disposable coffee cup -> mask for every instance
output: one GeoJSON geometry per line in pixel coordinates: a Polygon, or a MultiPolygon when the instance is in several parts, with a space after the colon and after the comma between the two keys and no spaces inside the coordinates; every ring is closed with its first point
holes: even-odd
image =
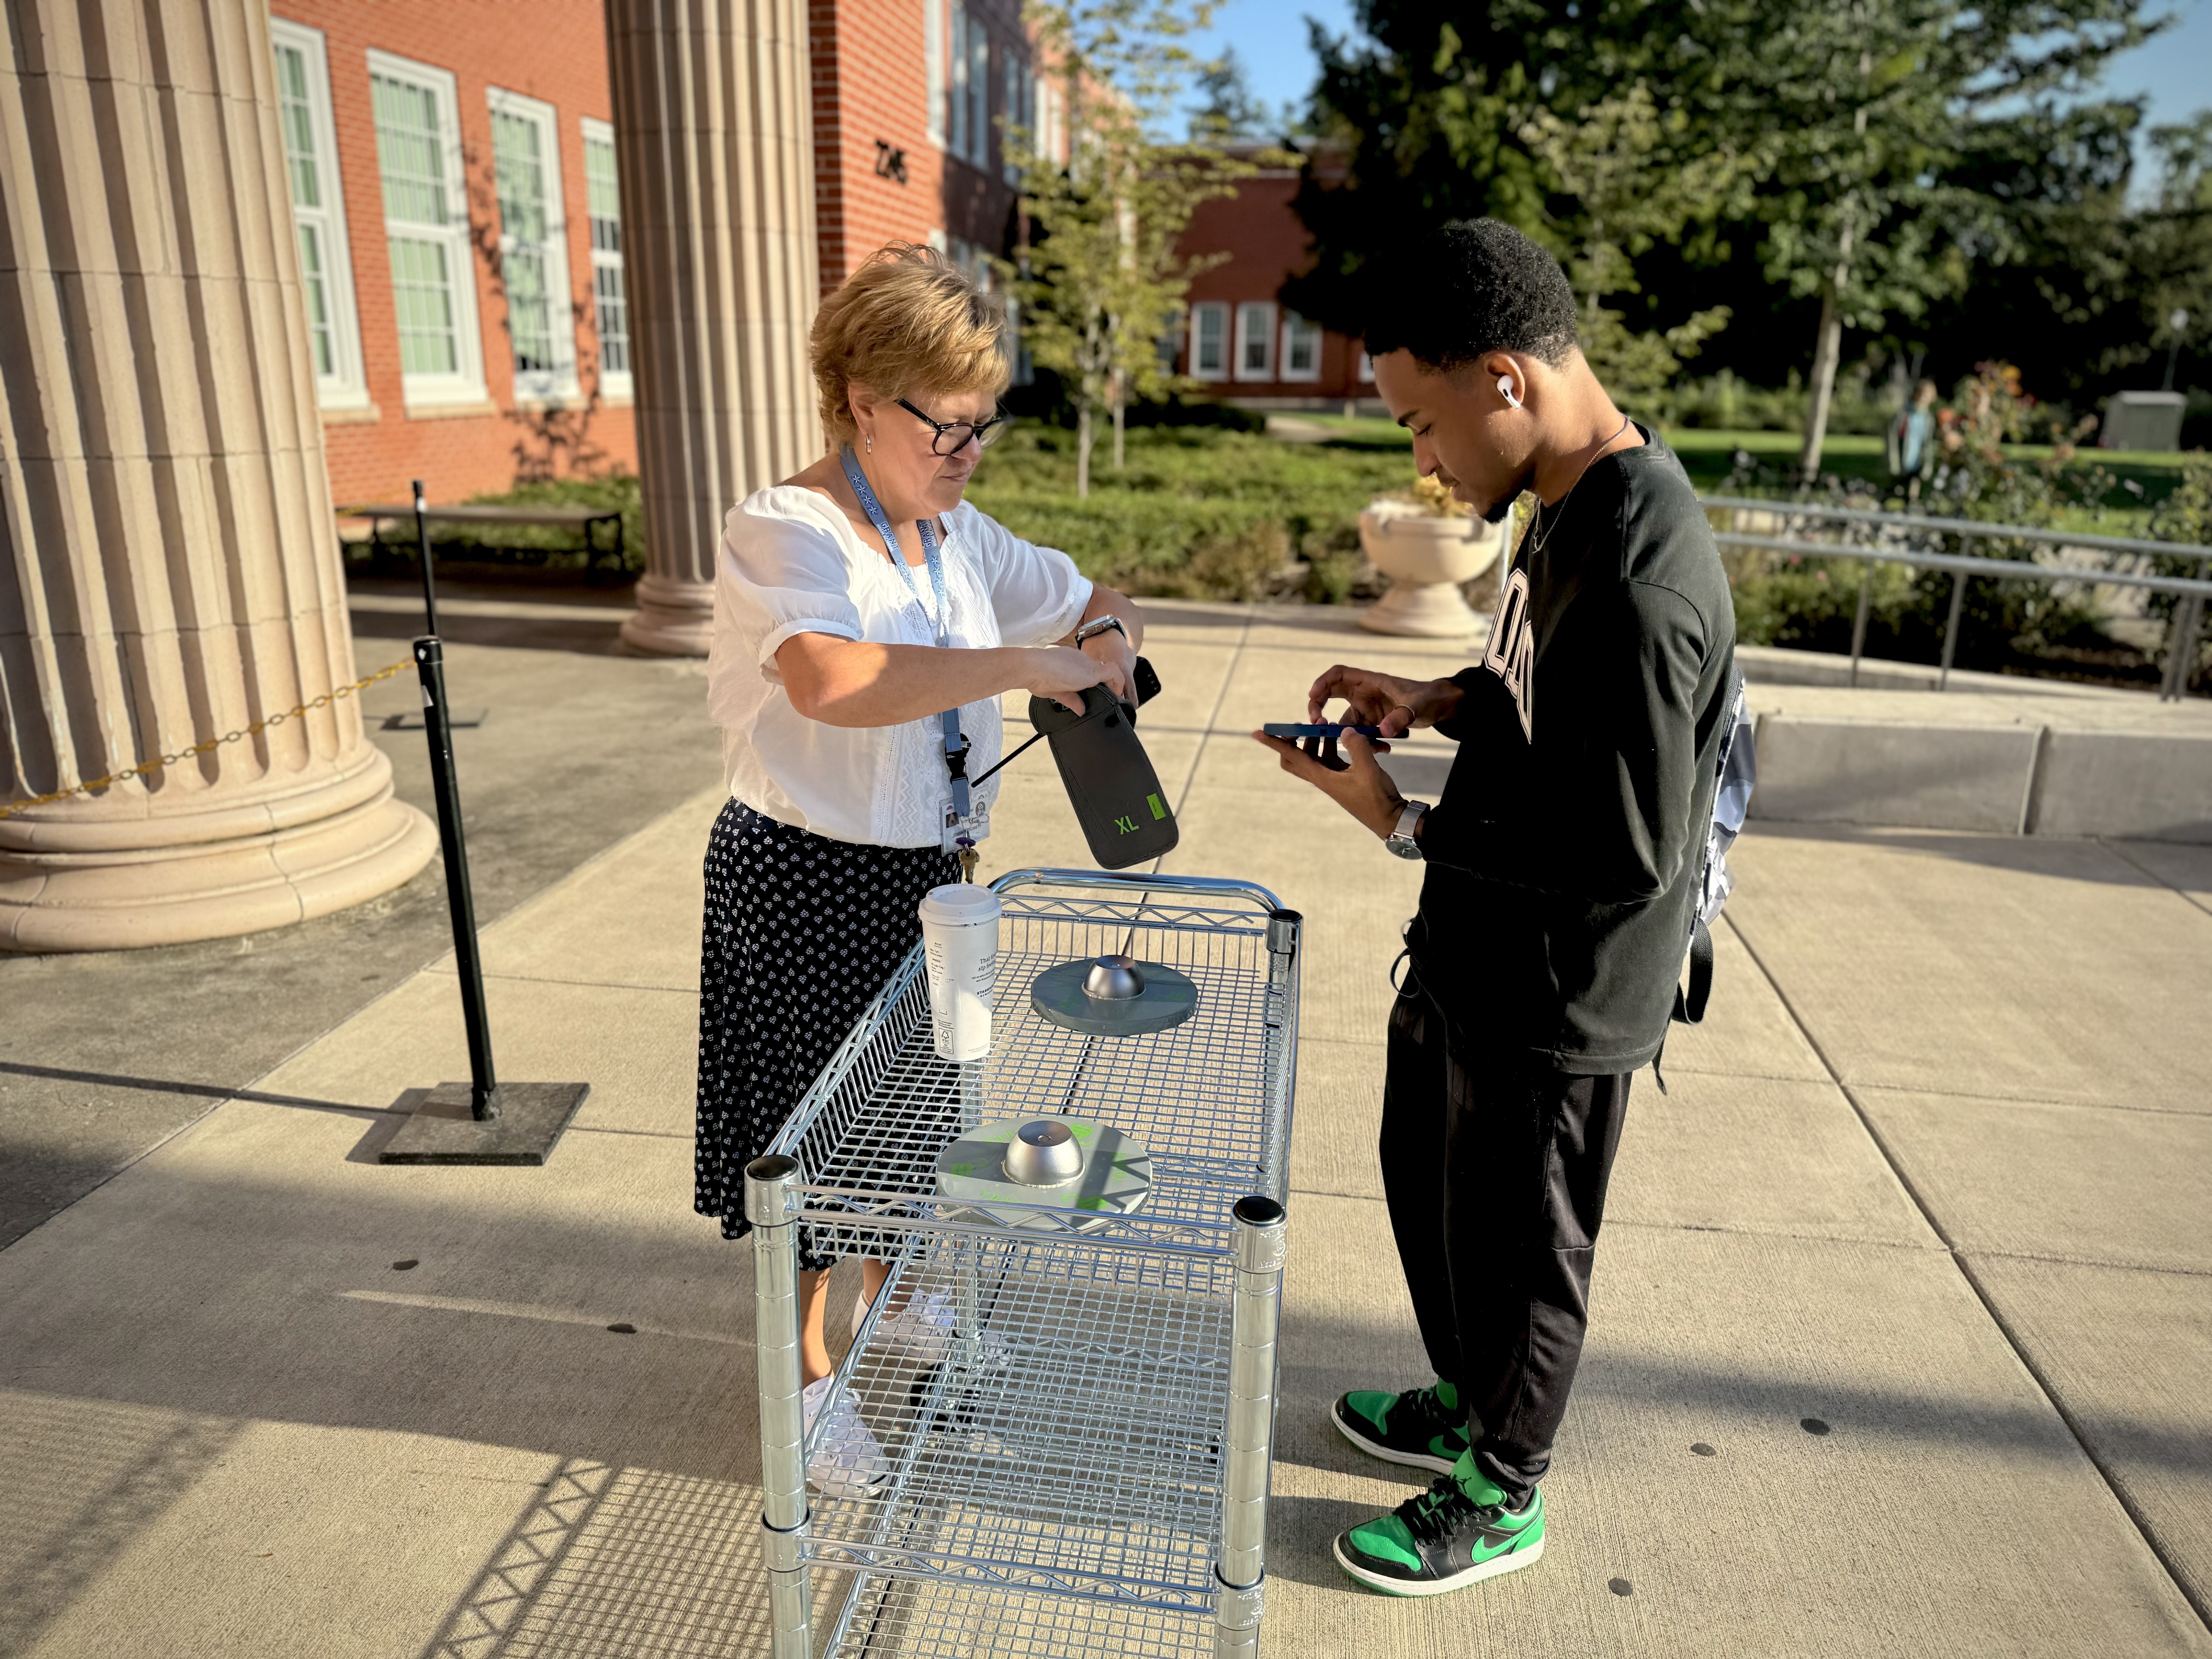
{"type": "Polygon", "coordinates": [[[923,932],[935,1051],[940,1058],[957,1061],[979,1060],[989,1055],[992,1036],[992,1001],[1001,906],[999,896],[982,886],[953,883],[931,890],[918,907],[923,932]]]}

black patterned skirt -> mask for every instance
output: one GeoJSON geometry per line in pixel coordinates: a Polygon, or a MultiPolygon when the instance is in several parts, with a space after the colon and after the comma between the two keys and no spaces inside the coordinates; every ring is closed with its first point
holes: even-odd
{"type": "MultiPolygon", "coordinates": [[[[917,906],[931,889],[959,879],[957,858],[932,848],[896,848],[836,841],[769,818],[732,799],[717,817],[708,848],[702,962],[695,1206],[699,1213],[720,1218],[724,1237],[740,1238],[750,1230],[743,1210],[744,1167],[763,1153],[858,1019],[921,937],[917,906]]],[[[801,1235],[800,1266],[812,1271],[830,1265],[801,1235]]]]}

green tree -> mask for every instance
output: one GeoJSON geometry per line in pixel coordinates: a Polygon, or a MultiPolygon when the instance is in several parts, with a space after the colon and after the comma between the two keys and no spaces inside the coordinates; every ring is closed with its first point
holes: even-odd
{"type": "Polygon", "coordinates": [[[1121,466],[1123,414],[1130,399],[1163,397],[1178,384],[1158,349],[1182,318],[1190,279],[1214,260],[1183,258],[1176,247],[1193,211],[1203,201],[1229,193],[1256,168],[1204,140],[1176,143],[1159,140],[1197,63],[1185,41],[1210,19],[1215,0],[1055,0],[1030,6],[1046,58],[1067,86],[1071,155],[1064,161],[1038,151],[1032,133],[1010,129],[1011,151],[1021,176],[1026,245],[1003,269],[1021,303],[1024,342],[1037,363],[1060,374],[1077,408],[1077,495],[1086,497],[1099,412],[1110,413],[1115,468],[1121,466]]]}
{"type": "Polygon", "coordinates": [[[1753,163],[1723,146],[1673,166],[1654,166],[1652,157],[1678,145],[1686,121],[1681,112],[1662,113],[1644,82],[1638,81],[1567,118],[1541,107],[1522,126],[1519,137],[1577,209],[1572,223],[1561,228],[1574,250],[1565,264],[1579,301],[1581,349],[1602,382],[1618,396],[1641,398],[1664,388],[1705,341],[1727,324],[1729,307],[1704,307],[1670,328],[1636,331],[1605,300],[1641,293],[1633,258],[1659,241],[1676,239],[1693,216],[1708,213],[1750,177],[1753,163]]]}
{"type": "Polygon", "coordinates": [[[1844,330],[1881,331],[1893,318],[1916,318],[1934,298],[1964,289],[1974,259],[2003,249],[2014,231],[2005,204],[1973,189],[1967,162],[2003,122],[2008,106],[2086,91],[2109,55],[2146,37],[2139,0],[1847,0],[1829,8],[1761,4],[1761,27],[1740,43],[1743,116],[1754,122],[1771,155],[1755,211],[1766,226],[1764,260],[1771,278],[1820,304],[1801,471],[1817,475],[1844,330]]]}

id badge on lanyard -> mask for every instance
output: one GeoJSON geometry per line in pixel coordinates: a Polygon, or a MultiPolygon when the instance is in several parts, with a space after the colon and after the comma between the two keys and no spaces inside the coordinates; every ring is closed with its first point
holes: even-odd
{"type": "MultiPolygon", "coordinates": [[[[975,847],[990,834],[988,805],[975,798],[965,770],[969,746],[960,729],[957,708],[945,711],[940,717],[948,786],[939,816],[942,850],[960,855],[964,876],[973,878],[975,859],[975,847]]],[[[848,444],[842,448],[841,460],[847,479],[875,528],[883,538],[893,564],[905,582],[918,610],[923,610],[920,590],[888,520],[848,444]]],[[[950,647],[949,599],[940,550],[933,528],[927,520],[916,522],[938,608],[934,629],[939,647],[950,647]]]]}

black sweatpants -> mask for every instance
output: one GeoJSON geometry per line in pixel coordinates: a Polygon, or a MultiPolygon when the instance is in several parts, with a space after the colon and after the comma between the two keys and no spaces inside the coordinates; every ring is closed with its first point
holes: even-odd
{"type": "Polygon", "coordinates": [[[1522,1050],[1462,1051],[1465,1038],[1410,986],[1390,1017],[1380,1158],[1389,1215],[1420,1332],[1436,1374],[1454,1384],[1469,1415],[1476,1465],[1516,1499],[1546,1474],[1584,1343],[1592,1257],[1629,1091],[1629,1075],[1568,1075],[1522,1050]]]}

